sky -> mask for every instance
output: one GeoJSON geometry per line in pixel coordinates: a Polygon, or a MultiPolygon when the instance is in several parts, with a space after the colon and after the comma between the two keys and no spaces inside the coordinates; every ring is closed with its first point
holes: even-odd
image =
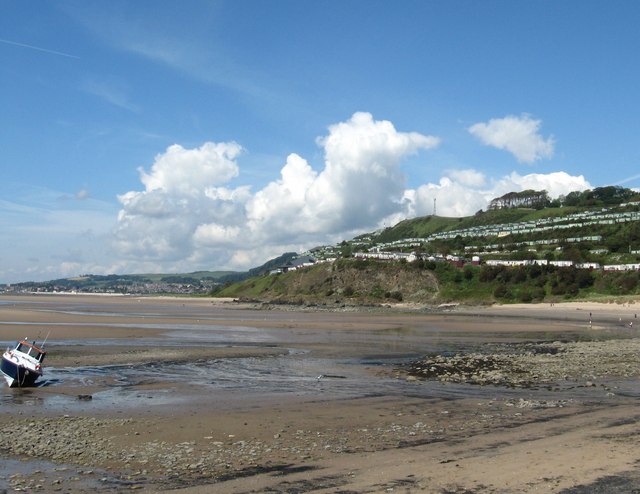
{"type": "Polygon", "coordinates": [[[528,189],[547,190],[551,197],[605,185],[640,188],[640,64],[640,4],[634,0],[540,0],[524,2],[509,0],[173,0],[0,0],[0,283],[48,280],[85,274],[183,273],[201,270],[247,270],[281,254],[334,243],[414,217],[434,214],[453,217],[473,214],[504,193],[528,189]]]}

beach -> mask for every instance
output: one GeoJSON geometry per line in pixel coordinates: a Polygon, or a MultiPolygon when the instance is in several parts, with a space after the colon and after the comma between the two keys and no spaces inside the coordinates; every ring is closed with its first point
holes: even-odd
{"type": "Polygon", "coordinates": [[[640,345],[636,325],[640,304],[569,303],[475,307],[422,308],[418,307],[372,308],[282,307],[206,298],[181,298],[69,295],[0,296],[0,341],[47,338],[44,385],[25,390],[0,387],[2,401],[0,463],[0,492],[183,492],[187,493],[384,492],[634,492],[640,488],[638,422],[640,345]],[[471,359],[476,367],[463,374],[471,359]]]}

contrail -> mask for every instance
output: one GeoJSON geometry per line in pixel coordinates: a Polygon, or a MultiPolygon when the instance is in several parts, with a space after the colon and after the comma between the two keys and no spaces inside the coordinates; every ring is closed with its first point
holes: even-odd
{"type": "Polygon", "coordinates": [[[62,52],[57,51],[39,47],[21,43],[8,40],[0,38],[0,42],[7,44],[30,49],[47,53],[65,57],[77,59],[80,59],[80,57],[62,52]]]}
{"type": "Polygon", "coordinates": [[[616,185],[621,185],[635,180],[640,178],[640,174],[638,174],[621,180],[613,184],[616,185]]]}

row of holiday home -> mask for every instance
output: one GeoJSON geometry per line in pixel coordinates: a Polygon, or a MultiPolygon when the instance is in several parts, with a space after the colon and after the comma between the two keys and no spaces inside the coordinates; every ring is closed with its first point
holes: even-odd
{"type": "MultiPolygon", "coordinates": [[[[556,218],[550,218],[513,223],[465,228],[432,234],[425,238],[409,238],[378,245],[382,248],[391,247],[415,247],[423,243],[438,240],[451,240],[459,236],[463,238],[486,237],[495,237],[500,238],[515,234],[532,234],[550,231],[577,228],[598,224],[603,225],[640,221],[640,212],[634,211],[615,213],[601,212],[588,212],[578,213],[556,218]]],[[[564,241],[569,242],[600,241],[600,238],[588,237],[569,238],[564,241]]],[[[557,240],[536,241],[535,244],[550,243],[557,243],[557,240]]]]}
{"type": "MultiPolygon", "coordinates": [[[[400,261],[413,262],[422,259],[427,261],[442,262],[447,262],[457,266],[461,267],[466,263],[463,257],[452,255],[421,255],[414,252],[409,253],[384,251],[378,251],[374,252],[357,252],[353,254],[353,257],[357,259],[371,259],[387,261],[400,261]]],[[[473,265],[480,265],[480,258],[477,256],[473,256],[471,263],[473,265]]]]}
{"type": "Polygon", "coordinates": [[[601,269],[605,271],[635,271],[640,270],[640,263],[621,264],[613,265],[601,265],[593,262],[577,263],[567,260],[554,261],[540,260],[488,260],[484,263],[489,266],[505,266],[510,267],[534,265],[547,266],[547,265],[559,267],[574,267],[580,269],[601,269]]]}
{"type": "Polygon", "coordinates": [[[604,209],[597,212],[582,212],[559,217],[496,225],[473,227],[432,234],[425,241],[454,239],[458,236],[465,237],[501,237],[513,234],[526,234],[539,233],[547,231],[577,228],[598,224],[603,225],[640,221],[640,211],[612,212],[604,209]]]}
{"type": "Polygon", "coordinates": [[[400,252],[380,251],[376,251],[374,252],[357,252],[353,254],[353,257],[357,259],[374,259],[379,260],[400,261],[413,262],[419,259],[417,254],[413,252],[409,253],[400,252]]]}
{"type": "MultiPolygon", "coordinates": [[[[531,247],[557,245],[563,243],[601,242],[603,237],[600,235],[593,235],[595,236],[572,237],[565,239],[547,239],[531,241],[517,242],[513,244],[517,247],[524,246],[531,247]]],[[[504,244],[492,244],[484,246],[471,245],[463,247],[465,251],[474,251],[479,252],[484,249],[484,252],[499,251],[504,248],[504,244]]]]}
{"type": "MultiPolygon", "coordinates": [[[[605,271],[631,271],[640,270],[640,263],[609,265],[603,265],[593,262],[575,263],[569,260],[547,261],[549,260],[501,260],[492,259],[484,261],[487,266],[503,266],[512,267],[536,265],[543,266],[568,267],[574,267],[580,269],[601,269],[605,271]]],[[[399,261],[414,262],[421,257],[415,253],[410,253],[383,251],[377,252],[357,252],[353,254],[355,259],[371,259],[393,261],[399,261]]],[[[447,261],[457,265],[461,264],[463,259],[457,256],[430,256],[425,260],[438,261],[447,261]]],[[[480,260],[479,256],[473,256],[471,264],[476,265],[480,264],[480,260]]]]}
{"type": "MultiPolygon", "coordinates": [[[[378,251],[376,252],[357,252],[353,254],[354,258],[359,259],[370,259],[390,261],[400,261],[413,262],[422,257],[426,260],[433,261],[447,261],[456,264],[464,262],[464,258],[457,256],[449,255],[445,256],[441,255],[424,257],[420,256],[413,252],[409,253],[385,251],[378,251]]],[[[487,260],[485,264],[491,266],[504,266],[513,267],[531,265],[552,265],[560,267],[569,267],[573,265],[572,261],[523,260],[487,260]]],[[[584,263],[581,267],[599,268],[598,263],[584,263]]],[[[471,263],[474,265],[480,265],[480,256],[473,256],[471,263]]]]}

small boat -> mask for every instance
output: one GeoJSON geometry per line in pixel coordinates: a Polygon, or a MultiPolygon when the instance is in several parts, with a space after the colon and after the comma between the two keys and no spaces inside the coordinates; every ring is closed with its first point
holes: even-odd
{"type": "Polygon", "coordinates": [[[10,347],[4,352],[0,366],[0,370],[5,378],[9,387],[26,387],[33,386],[38,378],[43,376],[42,363],[46,355],[44,349],[44,343],[40,346],[36,345],[36,341],[30,342],[25,338],[25,340],[18,342],[14,347],[10,347]]]}

